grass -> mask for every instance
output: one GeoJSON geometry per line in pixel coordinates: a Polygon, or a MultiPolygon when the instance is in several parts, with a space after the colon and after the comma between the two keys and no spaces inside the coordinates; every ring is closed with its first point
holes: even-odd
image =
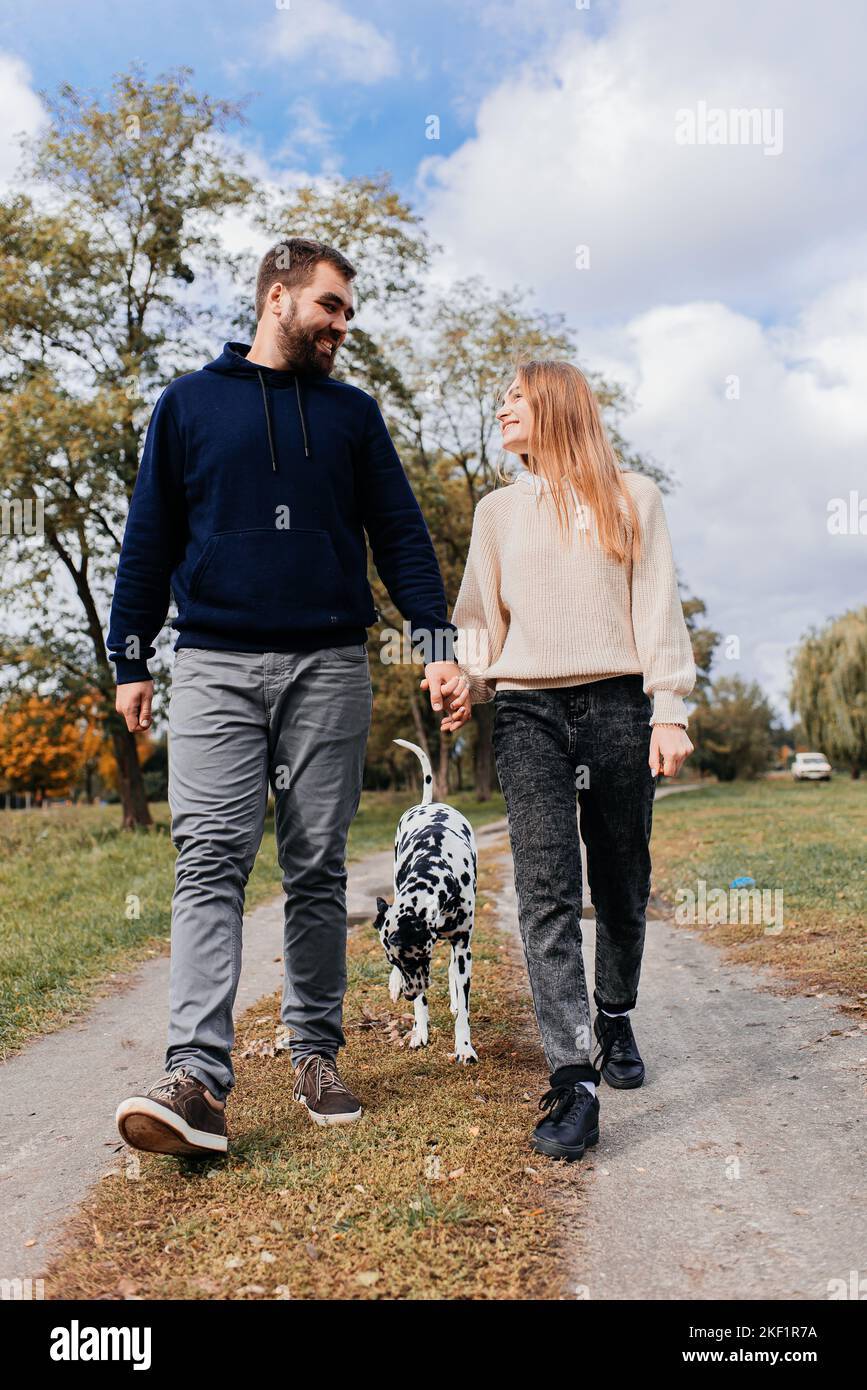
{"type": "MultiPolygon", "coordinates": [[[[60,1027],[102,991],[114,987],[117,973],[169,949],[175,853],[170,837],[168,804],[153,804],[154,828],[132,832],[120,830],[118,807],[59,807],[46,811],[3,811],[0,815],[0,1057],[5,1059],[35,1033],[60,1027]]],[[[413,793],[365,793],[350,835],[349,857],[356,858],[391,845],[397,816],[414,801],[413,793]]],[[[246,903],[248,910],[281,891],[272,816],[268,817],[262,845],[248,884],[246,903]]],[[[505,814],[501,796],[481,804],[471,796],[458,794],[454,799],[476,825],[505,814]]]]}
{"type": "Polygon", "coordinates": [[[829,783],[799,784],[782,778],[715,786],[660,801],[654,809],[653,850],[653,890],[671,910],[681,889],[696,891],[700,879],[710,888],[727,889],[734,877],[753,876],[759,889],[782,890],[784,928],[778,935],[767,935],[761,923],[691,924],[689,929],[726,948],[730,958],[777,967],[801,990],[838,992],[850,998],[852,1009],[863,1010],[867,999],[867,863],[863,849],[867,838],[867,781],[839,776],[829,783]]]}
{"type": "Polygon", "coordinates": [[[514,942],[498,928],[490,901],[500,870],[489,848],[481,856],[478,926],[474,940],[473,1037],[481,1062],[463,1069],[451,1062],[452,1020],[447,1008],[446,950],[437,952],[431,997],[431,1046],[412,1054],[401,1045],[411,1022],[405,1005],[391,1006],[387,991],[387,967],[378,943],[364,926],[351,932],[343,1073],[363,1097],[365,1112],[357,1125],[333,1130],[317,1128],[292,1098],[288,1055],[257,1055],[257,1043],[273,1040],[279,1022],[279,996],[262,1000],[240,1020],[236,1057],[237,1085],[229,1102],[230,1150],[226,1159],[197,1161],[122,1152],[117,1172],[105,1178],[68,1230],[68,1248],[46,1273],[46,1297],[60,1299],[535,1299],[568,1296],[561,1254],[563,1226],[585,1179],[578,1165],[552,1164],[531,1154],[527,1142],[547,1070],[534,1045],[519,1041],[530,1024],[530,1005],[514,942]]]}

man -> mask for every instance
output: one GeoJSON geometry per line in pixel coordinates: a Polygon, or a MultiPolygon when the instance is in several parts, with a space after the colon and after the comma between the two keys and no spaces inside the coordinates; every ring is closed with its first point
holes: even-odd
{"type": "Polygon", "coordinates": [[[337,1069],[346,976],[345,840],[359,803],[372,700],[365,631],[377,618],[367,577],[366,531],[378,571],[397,607],[426,647],[425,684],[435,711],[461,685],[442,581],[429,533],[374,398],[330,376],[353,315],[353,266],[339,252],[319,242],[293,238],[267,252],[259,268],[256,291],[257,330],[251,347],[231,343],[205,368],[171,382],[154,409],[129,512],[115,583],[107,647],[118,671],[117,707],[132,733],[150,727],[153,691],[147,663],[174,593],[178,637],[169,711],[169,795],[176,859],[166,1073],[149,1092],[120,1104],[116,1122],[126,1143],[154,1152],[205,1153],[227,1150],[225,1100],[234,1083],[232,1010],[240,973],[244,889],[261,841],[270,783],[274,790],[277,845],[285,890],[283,1022],[289,1031],[295,1096],[319,1125],[354,1121],[362,1109],[337,1069]]]}

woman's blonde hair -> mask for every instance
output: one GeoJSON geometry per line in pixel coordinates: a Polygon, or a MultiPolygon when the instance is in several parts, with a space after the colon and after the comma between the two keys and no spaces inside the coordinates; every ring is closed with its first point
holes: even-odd
{"type": "MultiPolygon", "coordinates": [[[[571,363],[553,360],[522,360],[516,365],[516,379],[534,415],[527,454],[521,456],[527,470],[547,483],[556,508],[561,535],[567,539],[571,530],[574,502],[570,494],[570,484],[578,500],[592,511],[600,545],[612,559],[624,564],[630,556],[633,564],[638,560],[640,549],[639,521],[634,501],[623,479],[623,472],[607,434],[596,397],[583,373],[571,363]],[[631,543],[623,510],[631,523],[631,543]]],[[[508,477],[497,469],[502,482],[508,477]]]]}

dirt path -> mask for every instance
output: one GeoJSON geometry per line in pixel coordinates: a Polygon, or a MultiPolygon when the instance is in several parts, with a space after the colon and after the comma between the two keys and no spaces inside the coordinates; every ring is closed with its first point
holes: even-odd
{"type": "MultiPolygon", "coordinates": [[[[867,1175],[864,1113],[867,1037],[829,997],[782,997],[768,988],[778,982],[770,971],[724,963],[720,951],[690,932],[659,918],[649,922],[635,1032],[648,1070],[644,1087],[628,1092],[601,1086],[601,1139],[585,1164],[588,1178],[575,1245],[573,1293],[592,1299],[828,1299],[830,1280],[852,1281],[852,1271],[867,1272],[867,1175]]],[[[503,840],[504,887],[498,902],[501,924],[519,933],[511,857],[503,840]]],[[[592,979],[595,923],[587,916],[582,923],[588,979],[592,979]]]]}
{"type": "MultiPolygon", "coordinates": [[[[168,995],[169,959],[161,956],[116,979],[114,991],[68,1027],[37,1039],[0,1067],[0,1278],[26,1278],[37,1274],[47,1265],[65,1218],[107,1170],[116,1165],[122,1147],[113,1122],[118,1100],[152,1085],[163,1069],[168,995]]],[[[245,916],[243,970],[235,1008],[236,1016],[282,986],[282,894],[245,916]]],[[[347,908],[351,924],[373,918],[377,892],[391,898],[393,885],[393,854],[390,849],[348,865],[347,908]]],[[[506,822],[501,820],[477,831],[480,846],[501,835],[506,822]]]]}
{"type": "MultiPolygon", "coordinates": [[[[769,971],[725,964],[719,952],[693,933],[656,919],[650,923],[636,1030],[649,1071],[645,1087],[628,1093],[602,1088],[602,1139],[585,1168],[588,1179],[574,1251],[573,1290],[593,1299],[650,1298],[827,1299],[829,1281],[865,1272],[864,1086],[867,1040],[829,998],[781,997],[766,988],[775,980],[769,971]]],[[[151,1083],[162,1067],[169,961],[161,957],[138,968],[82,1019],[29,1045],[0,1069],[0,1278],[24,1278],[45,1268],[67,1215],[119,1157],[113,1115],[118,1098],[151,1083]]],[[[238,1013],[280,987],[281,897],[253,911],[245,921],[244,969],[236,1007],[238,1013]]],[[[391,850],[349,866],[349,919],[368,920],[376,893],[391,894],[391,850]]],[[[480,847],[503,856],[504,884],[499,903],[502,923],[517,934],[517,916],[505,821],[478,831],[480,847]]],[[[593,920],[584,919],[588,974],[592,973],[593,920]]]]}

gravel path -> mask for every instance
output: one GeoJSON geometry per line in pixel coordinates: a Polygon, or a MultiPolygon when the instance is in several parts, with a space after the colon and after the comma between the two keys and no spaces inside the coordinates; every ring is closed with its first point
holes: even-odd
{"type": "MultiPolygon", "coordinates": [[[[724,963],[721,954],[698,935],[657,918],[650,925],[635,1029],[649,1071],[644,1088],[626,1093],[602,1086],[602,1141],[584,1163],[588,1178],[575,1245],[574,1290],[592,1299],[827,1299],[830,1281],[867,1270],[867,1176],[863,1151],[866,1038],[830,997],[779,996],[771,971],[724,963]]],[[[120,1146],[112,1119],[118,1099],[151,1083],[162,1068],[169,960],[160,957],[115,980],[115,991],[63,1030],[39,1038],[0,1068],[0,1278],[30,1277],[45,1269],[67,1215],[117,1159],[120,1146]]],[[[244,964],[236,1014],[281,987],[282,896],[251,912],[245,920],[244,964]]],[[[389,850],[349,866],[348,909],[351,922],[370,920],[376,893],[391,897],[392,854],[389,850]]],[[[480,847],[502,854],[505,884],[499,903],[502,923],[517,934],[517,915],[505,820],[478,832],[480,847]]],[[[583,920],[588,975],[592,978],[594,923],[590,914],[583,920]]]]}

